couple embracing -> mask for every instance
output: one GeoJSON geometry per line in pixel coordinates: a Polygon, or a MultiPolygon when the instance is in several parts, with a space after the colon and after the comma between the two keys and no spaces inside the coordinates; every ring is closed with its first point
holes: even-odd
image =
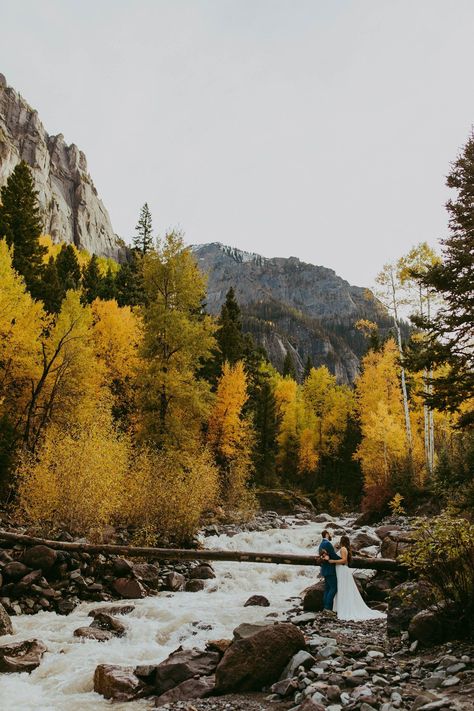
{"type": "Polygon", "coordinates": [[[380,619],[385,617],[384,613],[369,608],[364,602],[360,594],[349,566],[352,558],[350,539],[345,535],[340,538],[340,555],[337,554],[331,542],[332,538],[328,530],[323,530],[322,534],[322,540],[318,550],[321,561],[321,573],[325,582],[325,588],[323,602],[324,610],[327,614],[336,612],[339,619],[360,621],[358,620],[380,619]]]}

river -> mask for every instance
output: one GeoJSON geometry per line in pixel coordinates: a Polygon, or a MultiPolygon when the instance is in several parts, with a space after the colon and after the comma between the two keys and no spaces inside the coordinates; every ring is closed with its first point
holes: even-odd
{"type": "MultiPolygon", "coordinates": [[[[262,621],[270,613],[282,614],[291,607],[291,598],[299,595],[316,577],[316,568],[252,563],[221,562],[213,564],[217,579],[206,581],[205,591],[193,593],[163,593],[134,602],[135,610],[122,618],[130,626],[127,635],[104,643],[72,637],[76,628],[90,625],[89,609],[101,606],[97,603],[82,603],[68,617],[49,612],[13,617],[14,636],[0,637],[0,643],[36,638],[44,642],[48,649],[39,667],[30,674],[0,674],[0,708],[5,711],[100,711],[110,707],[110,703],[93,691],[93,673],[99,663],[130,665],[158,663],[179,646],[203,646],[207,640],[231,638],[233,629],[240,623],[262,621]],[[270,600],[270,607],[243,607],[251,594],[263,594],[270,600]]],[[[289,528],[257,532],[242,532],[232,536],[222,535],[203,539],[207,548],[307,554],[316,550],[325,523],[298,525],[296,519],[286,518],[289,528]]],[[[113,704],[114,711],[147,709],[151,702],[141,701],[113,704]]]]}

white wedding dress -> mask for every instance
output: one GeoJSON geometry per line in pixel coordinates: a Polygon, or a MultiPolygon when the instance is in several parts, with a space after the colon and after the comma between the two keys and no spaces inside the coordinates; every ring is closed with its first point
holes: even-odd
{"type": "Polygon", "coordinates": [[[350,621],[358,621],[376,619],[381,619],[386,617],[385,613],[369,608],[365,603],[361,596],[354,579],[352,571],[348,566],[344,564],[336,565],[337,587],[337,593],[334,600],[333,609],[336,612],[339,619],[350,621]]]}

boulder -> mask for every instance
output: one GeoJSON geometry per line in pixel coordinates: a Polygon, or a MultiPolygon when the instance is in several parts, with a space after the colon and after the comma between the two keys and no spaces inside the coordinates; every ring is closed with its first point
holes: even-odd
{"type": "Polygon", "coordinates": [[[94,617],[99,614],[116,615],[123,615],[127,614],[131,612],[135,609],[135,606],[130,604],[129,605],[125,604],[126,605],[105,605],[101,607],[90,610],[89,615],[90,617],[94,617]]]}
{"type": "Polygon", "coordinates": [[[35,545],[25,551],[22,559],[24,564],[35,570],[40,569],[44,572],[50,570],[56,562],[57,558],[57,552],[45,545],[35,545]]]}
{"type": "Polygon", "coordinates": [[[380,546],[381,541],[376,534],[370,532],[364,531],[359,531],[351,537],[351,546],[354,551],[358,551],[364,548],[368,548],[372,546],[380,546]]]}
{"type": "Polygon", "coordinates": [[[270,602],[265,596],[261,595],[253,595],[245,602],[244,607],[251,606],[259,606],[266,607],[270,606],[270,602]]]}
{"type": "Polygon", "coordinates": [[[111,631],[92,627],[93,626],[87,627],[81,627],[74,630],[73,635],[80,638],[94,640],[99,642],[103,642],[108,641],[114,637],[111,631]]]}
{"type": "Polygon", "coordinates": [[[373,579],[368,581],[366,585],[366,595],[369,600],[374,601],[382,602],[386,600],[393,586],[389,579],[376,577],[373,579]]]}
{"type": "Polygon", "coordinates": [[[289,678],[285,678],[273,684],[270,688],[271,692],[277,694],[283,698],[289,696],[297,691],[298,691],[298,684],[297,679],[289,678]]]}
{"type": "Polygon", "coordinates": [[[6,580],[15,582],[18,581],[30,572],[31,572],[31,568],[30,568],[23,563],[19,561],[13,561],[8,563],[3,567],[2,572],[6,580]]]}
{"type": "Polygon", "coordinates": [[[133,570],[134,564],[130,561],[124,558],[116,557],[112,563],[113,573],[121,577],[125,577],[130,576],[133,570]]]}
{"type": "Polygon", "coordinates": [[[20,595],[28,590],[31,586],[39,581],[43,576],[42,570],[34,570],[24,576],[23,576],[16,586],[16,591],[18,595],[20,595]]]}
{"type": "Polygon", "coordinates": [[[254,623],[242,623],[237,627],[233,631],[234,639],[244,639],[253,635],[265,628],[273,625],[275,623],[259,622],[254,623]]]}
{"type": "Polygon", "coordinates": [[[36,639],[31,639],[20,642],[14,642],[7,645],[0,646],[0,672],[30,672],[39,666],[41,659],[47,648],[42,642],[36,639]]]}
{"type": "Polygon", "coordinates": [[[324,593],[325,585],[324,581],[319,581],[306,590],[303,599],[303,610],[311,612],[318,612],[323,610],[323,597],[324,593]]]}
{"type": "Polygon", "coordinates": [[[165,579],[165,585],[166,589],[174,592],[179,591],[183,589],[185,584],[185,579],[183,575],[177,572],[173,571],[168,573],[165,579]]]}
{"type": "Polygon", "coordinates": [[[423,610],[414,615],[409,624],[408,631],[411,639],[416,640],[427,646],[437,644],[445,641],[447,632],[445,624],[438,610],[423,610]]]}
{"type": "MultiPolygon", "coordinates": [[[[160,695],[177,686],[183,682],[196,676],[209,676],[213,674],[221,658],[220,652],[206,651],[198,649],[184,649],[180,648],[169,655],[167,659],[162,662],[155,667],[153,673],[150,677],[153,681],[156,693],[160,695]]],[[[137,675],[141,676],[140,668],[136,668],[137,675]]]]}
{"type": "Polygon", "coordinates": [[[298,708],[298,711],[326,711],[326,706],[310,698],[306,698],[303,702],[298,708]]]}
{"type": "Polygon", "coordinates": [[[146,583],[150,587],[154,589],[158,588],[159,582],[159,567],[153,564],[145,563],[135,563],[133,566],[133,573],[136,578],[146,583]]]}
{"type": "Polygon", "coordinates": [[[105,664],[101,664],[96,667],[94,675],[94,691],[102,695],[107,699],[112,699],[115,701],[128,701],[139,698],[145,694],[147,690],[145,683],[134,674],[133,667],[125,666],[118,666],[105,664]]]}
{"type": "Polygon", "coordinates": [[[204,590],[205,586],[205,584],[203,580],[199,579],[194,579],[192,580],[188,580],[185,585],[185,591],[188,592],[198,592],[204,590]]]}
{"type": "Polygon", "coordinates": [[[0,603],[0,636],[6,635],[13,634],[13,628],[11,620],[3,605],[0,603]]]}
{"type": "Polygon", "coordinates": [[[381,556],[385,558],[395,559],[404,551],[412,545],[405,540],[410,536],[410,533],[406,531],[394,531],[390,533],[383,539],[381,547],[381,556]]]}
{"type": "Polygon", "coordinates": [[[316,663],[316,659],[310,654],[304,650],[301,650],[295,654],[289,662],[283,671],[281,675],[281,680],[291,678],[296,675],[297,671],[300,666],[308,669],[316,663]]]}
{"type": "Polygon", "coordinates": [[[99,612],[94,616],[94,620],[89,627],[110,631],[115,637],[121,637],[125,635],[128,628],[122,621],[104,612],[99,612]]]}
{"type": "Polygon", "coordinates": [[[204,564],[200,564],[192,569],[190,573],[190,578],[200,580],[212,579],[217,578],[211,566],[204,564]]]}
{"type": "Polygon", "coordinates": [[[285,490],[256,490],[256,495],[261,509],[274,511],[279,514],[291,514],[295,512],[296,507],[302,507],[308,511],[314,511],[314,507],[312,503],[309,499],[294,492],[285,490]]]}
{"type": "Polygon", "coordinates": [[[128,599],[140,599],[146,597],[147,593],[140,581],[133,579],[121,577],[123,578],[118,578],[114,581],[113,586],[114,590],[122,597],[128,599]]]}
{"type": "Polygon", "coordinates": [[[427,608],[434,602],[432,590],[428,584],[420,581],[416,582],[407,581],[401,584],[392,589],[388,597],[387,624],[387,631],[389,635],[397,635],[404,631],[408,630],[410,622],[417,613],[427,608]]]}
{"type": "Polygon", "coordinates": [[[210,695],[213,692],[215,684],[215,677],[212,675],[196,678],[191,678],[186,680],[162,694],[155,699],[155,707],[160,707],[167,704],[179,701],[185,701],[190,699],[203,698],[210,695]]]}
{"type": "Polygon", "coordinates": [[[265,628],[250,637],[234,641],[226,651],[216,670],[216,692],[220,694],[235,691],[259,691],[262,687],[270,684],[281,675],[283,670],[293,656],[306,646],[304,636],[299,628],[289,623],[279,623],[265,628]]]}
{"type": "Polygon", "coordinates": [[[401,526],[400,526],[393,524],[394,525],[389,525],[381,526],[375,529],[375,532],[378,537],[382,540],[388,535],[393,532],[401,531],[402,530],[401,526]]]}

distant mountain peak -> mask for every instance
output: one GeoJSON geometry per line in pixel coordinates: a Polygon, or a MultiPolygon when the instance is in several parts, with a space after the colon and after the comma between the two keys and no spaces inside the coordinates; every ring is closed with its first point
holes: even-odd
{"type": "Polygon", "coordinates": [[[196,245],[192,245],[192,250],[199,257],[199,252],[211,249],[218,250],[238,263],[252,263],[260,266],[264,264],[268,259],[259,254],[245,251],[235,247],[229,246],[219,242],[214,242],[212,243],[208,243],[196,245]]]}

